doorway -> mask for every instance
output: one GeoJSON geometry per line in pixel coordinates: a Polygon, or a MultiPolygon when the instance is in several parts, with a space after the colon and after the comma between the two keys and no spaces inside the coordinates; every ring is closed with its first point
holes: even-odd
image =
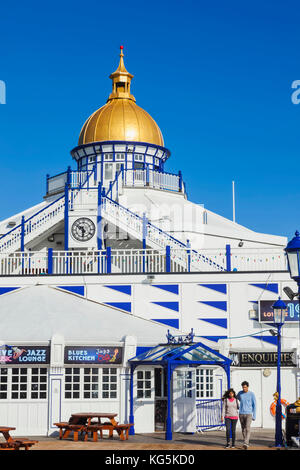
{"type": "Polygon", "coordinates": [[[155,396],[155,431],[158,432],[162,431],[166,431],[167,404],[167,384],[165,370],[162,368],[155,368],[154,371],[155,396]]]}

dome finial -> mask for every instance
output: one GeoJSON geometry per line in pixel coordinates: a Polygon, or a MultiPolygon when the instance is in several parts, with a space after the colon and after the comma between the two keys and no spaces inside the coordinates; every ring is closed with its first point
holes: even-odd
{"type": "Polygon", "coordinates": [[[130,94],[130,85],[133,75],[128,72],[125,67],[124,62],[124,56],[123,51],[124,47],[122,44],[120,47],[120,60],[119,65],[116,71],[111,74],[109,78],[111,78],[113,82],[113,90],[109,97],[108,101],[112,99],[121,98],[125,98],[135,100],[134,96],[130,94]]]}

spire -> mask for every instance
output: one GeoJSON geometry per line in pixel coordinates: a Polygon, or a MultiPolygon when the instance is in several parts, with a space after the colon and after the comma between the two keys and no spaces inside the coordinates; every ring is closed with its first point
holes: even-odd
{"type": "Polygon", "coordinates": [[[133,75],[128,72],[124,64],[124,56],[123,51],[124,47],[120,45],[120,61],[117,70],[108,77],[111,78],[113,82],[113,89],[108,99],[108,101],[112,99],[130,99],[135,101],[134,96],[130,94],[130,86],[133,75]]]}

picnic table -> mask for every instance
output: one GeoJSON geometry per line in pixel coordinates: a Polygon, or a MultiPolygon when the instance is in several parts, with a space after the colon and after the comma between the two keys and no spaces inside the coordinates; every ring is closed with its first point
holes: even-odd
{"type": "Polygon", "coordinates": [[[66,439],[73,430],[74,441],[78,441],[78,433],[84,433],[84,440],[88,440],[88,433],[92,433],[94,442],[98,440],[98,431],[102,439],[103,437],[103,430],[108,430],[110,439],[113,437],[113,431],[117,432],[121,440],[128,439],[128,435],[131,424],[119,424],[114,418],[118,415],[115,413],[82,412],[78,413],[73,413],[68,423],[65,422],[61,423],[53,423],[60,428],[60,439],[66,439]]]}
{"type": "Polygon", "coordinates": [[[24,450],[27,450],[36,443],[38,442],[38,441],[21,438],[14,439],[10,434],[10,431],[17,429],[15,427],[1,426],[0,427],[0,433],[4,436],[5,440],[4,442],[0,442],[0,450],[20,450],[20,448],[24,448],[24,450]]]}

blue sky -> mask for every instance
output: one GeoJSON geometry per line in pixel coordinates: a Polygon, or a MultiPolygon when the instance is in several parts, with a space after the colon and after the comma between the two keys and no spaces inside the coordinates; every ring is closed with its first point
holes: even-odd
{"type": "Polygon", "coordinates": [[[296,1],[256,0],[245,2],[229,0],[202,1],[184,0],[142,2],[137,0],[108,2],[89,0],[39,2],[29,1],[2,4],[0,14],[0,79],[6,83],[6,105],[0,104],[1,219],[40,202],[45,191],[45,174],[53,175],[65,170],[70,164],[75,168],[69,152],[76,144],[82,124],[92,112],[105,103],[111,89],[109,74],[117,68],[120,43],[124,46],[126,68],[134,75],[132,90],[138,104],[151,114],[162,130],[166,146],[172,153],[168,166],[169,171],[182,171],[187,186],[189,198],[226,217],[232,218],[232,179],[236,188],[236,221],[254,230],[292,237],[296,228],[300,229],[299,211],[300,193],[298,164],[299,160],[300,105],[292,104],[292,82],[300,79],[299,19],[300,7],[296,1]]]}

